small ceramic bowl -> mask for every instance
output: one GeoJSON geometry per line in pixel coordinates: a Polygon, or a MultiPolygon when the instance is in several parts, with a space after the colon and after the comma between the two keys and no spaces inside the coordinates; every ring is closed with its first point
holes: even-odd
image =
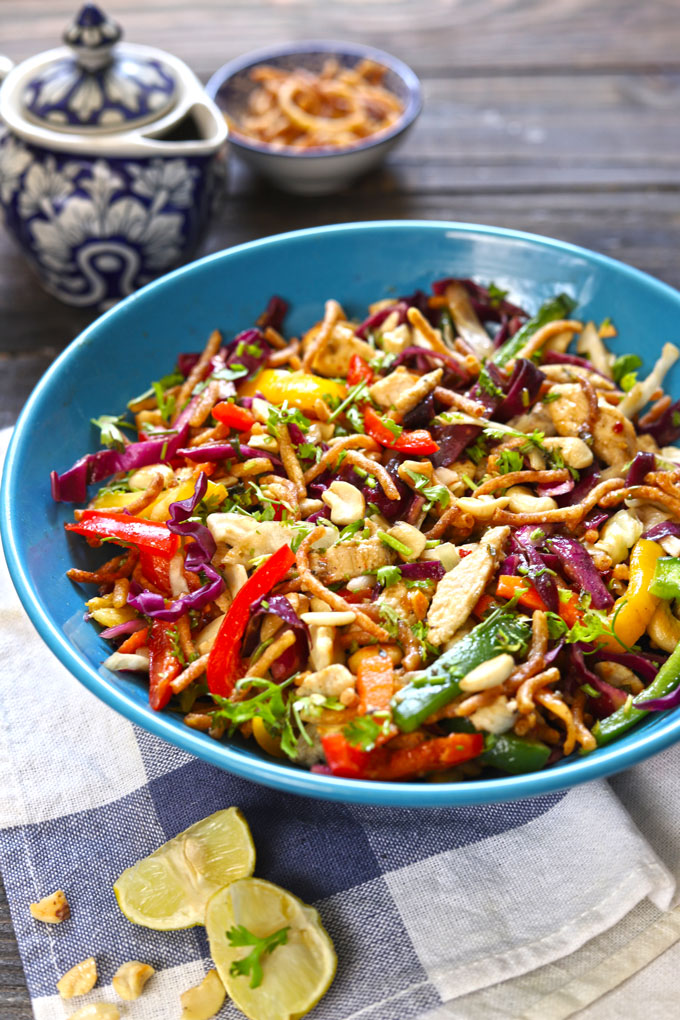
{"type": "Polygon", "coordinates": [[[373,60],[387,69],[383,84],[401,100],[404,108],[402,115],[389,131],[365,139],[350,147],[323,151],[296,151],[292,148],[276,149],[264,143],[230,135],[231,146],[247,163],[281,189],[291,193],[313,195],[329,194],[343,189],[358,177],[377,166],[405,135],[422,109],[422,93],[419,79],[405,63],[387,53],[361,44],[326,41],[309,41],[257,51],[223,65],[211,78],[207,86],[208,93],[224,113],[236,121],[242,113],[249,94],[256,86],[250,77],[250,70],[260,64],[268,64],[278,68],[291,70],[302,67],[318,73],[327,59],[334,57],[344,66],[353,67],[364,59],[373,60]]]}

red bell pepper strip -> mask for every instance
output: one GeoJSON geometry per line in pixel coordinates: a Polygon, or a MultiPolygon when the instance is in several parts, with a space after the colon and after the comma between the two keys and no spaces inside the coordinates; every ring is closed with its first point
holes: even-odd
{"type": "Polygon", "coordinates": [[[260,565],[236,595],[221,625],[209,657],[206,673],[209,692],[228,698],[243,670],[240,654],[241,643],[250,615],[253,604],[268,593],[283,578],[295,561],[295,555],[287,544],[276,551],[269,559],[260,565]]]}
{"type": "Polygon", "coordinates": [[[347,382],[350,387],[354,386],[363,380],[367,383],[371,383],[374,379],[374,375],[373,371],[367,362],[358,354],[353,354],[350,359],[347,376],[347,382]]]}
{"type": "Polygon", "coordinates": [[[147,644],[149,632],[149,628],[146,627],[134,632],[118,647],[117,651],[121,653],[133,653],[139,648],[147,644]]]}
{"type": "Polygon", "coordinates": [[[330,733],[321,738],[328,765],[333,775],[347,778],[392,781],[414,778],[425,773],[448,768],[478,756],[484,751],[484,736],[480,733],[454,733],[444,737],[433,738],[413,747],[392,750],[387,746],[367,752],[350,744],[342,733],[330,733]]]}
{"type": "Polygon", "coordinates": [[[87,536],[98,538],[109,538],[122,544],[137,546],[141,549],[145,548],[154,549],[172,558],[179,546],[179,536],[169,531],[166,524],[162,522],[155,522],[123,513],[107,511],[85,510],[77,523],[64,525],[67,530],[87,536]]]}
{"type": "Polygon", "coordinates": [[[217,404],[213,407],[212,412],[213,417],[221,423],[237,430],[241,432],[250,431],[256,420],[250,412],[232,402],[225,401],[217,404]]]}
{"type": "Polygon", "coordinates": [[[172,695],[171,683],[181,672],[183,667],[173,653],[172,643],[169,632],[174,628],[174,624],[159,620],[152,620],[148,642],[149,652],[149,701],[152,708],[157,711],[163,709],[168,703],[172,695]]]}
{"type": "Polygon", "coordinates": [[[165,556],[151,549],[140,549],[140,556],[139,563],[143,577],[165,596],[171,598],[172,592],[169,570],[172,557],[165,556]]]}
{"type": "Polygon", "coordinates": [[[438,451],[439,447],[430,434],[425,428],[411,431],[402,431],[400,435],[395,436],[389,427],[385,425],[381,417],[370,407],[366,407],[364,414],[364,426],[367,434],[381,445],[399,452],[415,455],[429,455],[438,451]]]}

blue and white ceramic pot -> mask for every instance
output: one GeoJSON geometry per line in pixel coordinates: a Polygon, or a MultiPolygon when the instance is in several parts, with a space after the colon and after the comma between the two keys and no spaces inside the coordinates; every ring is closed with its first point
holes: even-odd
{"type": "Polygon", "coordinates": [[[103,309],[189,257],[195,248],[210,212],[221,175],[227,128],[223,117],[188,67],[172,55],[150,47],[119,43],[120,29],[94,5],[85,5],[63,37],[68,45],[31,58],[9,72],[0,91],[0,199],[6,224],[48,291],[70,305],[103,309]]]}

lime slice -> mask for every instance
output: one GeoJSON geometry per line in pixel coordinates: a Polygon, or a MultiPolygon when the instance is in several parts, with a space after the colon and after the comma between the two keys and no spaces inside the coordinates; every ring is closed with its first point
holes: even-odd
{"type": "Polygon", "coordinates": [[[277,885],[258,878],[246,878],[235,882],[216,893],[208,903],[205,922],[212,957],[220,977],[235,1005],[252,1020],[297,1020],[311,1010],[325,993],[333,980],[337,961],[332,942],[321,924],[317,911],[277,885]],[[249,975],[231,973],[231,965],[249,955],[252,947],[232,945],[226,933],[236,926],[243,926],[250,933],[262,939],[288,927],[287,940],[261,956],[262,982],[253,989],[249,975]]]}
{"type": "Polygon", "coordinates": [[[122,873],[114,885],[114,890],[120,909],[131,922],[158,930],[171,930],[203,924],[207,902],[214,893],[229,883],[252,874],[255,861],[255,850],[248,824],[238,809],[233,807],[215,813],[198,822],[122,873]]]}

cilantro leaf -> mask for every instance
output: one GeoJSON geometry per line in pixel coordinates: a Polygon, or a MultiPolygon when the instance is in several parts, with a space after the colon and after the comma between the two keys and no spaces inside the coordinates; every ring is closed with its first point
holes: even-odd
{"type": "Polygon", "coordinates": [[[498,456],[497,466],[498,465],[499,473],[505,474],[522,470],[523,464],[523,456],[515,449],[510,448],[508,449],[503,449],[498,456]]]}
{"type": "Polygon", "coordinates": [[[628,376],[636,372],[634,371],[642,366],[642,359],[636,354],[629,353],[618,356],[615,360],[612,367],[612,373],[614,380],[617,384],[621,384],[624,377],[628,376]]]}
{"type": "Polygon", "coordinates": [[[277,432],[281,425],[295,423],[302,431],[306,433],[310,426],[311,422],[298,408],[292,408],[288,406],[288,402],[284,401],[280,407],[270,407],[268,411],[267,430],[271,435],[276,436],[277,432]]]}
{"type": "Polygon", "coordinates": [[[370,715],[363,715],[355,718],[343,728],[342,732],[348,742],[353,746],[365,751],[370,751],[375,747],[375,743],[384,728],[370,715]]]}
{"type": "Polygon", "coordinates": [[[286,926],[271,934],[262,938],[255,935],[242,925],[237,925],[226,932],[226,936],[232,946],[238,947],[249,946],[253,947],[248,955],[239,960],[235,960],[231,965],[229,973],[233,976],[251,976],[250,987],[255,989],[262,983],[262,957],[266,954],[271,953],[274,949],[287,943],[290,926],[286,926]]]}
{"type": "Polygon", "coordinates": [[[120,429],[125,428],[135,431],[135,425],[118,416],[108,415],[102,415],[98,418],[92,418],[91,421],[100,431],[100,442],[103,446],[115,448],[122,451],[126,445],[124,433],[120,429]]]}
{"type": "Polygon", "coordinates": [[[401,579],[402,575],[400,568],[395,565],[387,565],[377,569],[376,574],[376,579],[378,583],[385,587],[398,583],[401,579]]]}
{"type": "Polygon", "coordinates": [[[488,284],[487,290],[489,295],[491,308],[497,308],[506,297],[509,292],[510,291],[499,288],[494,282],[488,284]]]}

